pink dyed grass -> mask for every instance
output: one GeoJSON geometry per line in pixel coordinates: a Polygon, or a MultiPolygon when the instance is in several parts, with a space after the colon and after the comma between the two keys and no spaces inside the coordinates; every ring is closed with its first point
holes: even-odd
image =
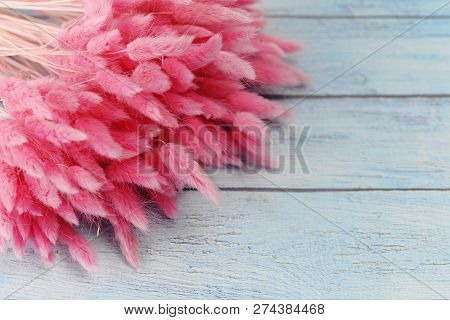
{"type": "Polygon", "coordinates": [[[134,268],[139,265],[138,245],[134,230],[148,231],[148,222],[141,197],[145,193],[170,219],[177,216],[176,194],[185,187],[197,188],[209,201],[218,202],[218,189],[204,171],[205,167],[241,166],[243,159],[255,161],[264,167],[273,165],[266,153],[265,120],[274,120],[283,115],[283,110],[272,102],[247,89],[252,86],[267,85],[300,85],[307,77],[282,61],[284,55],[300,48],[295,44],[267,36],[260,31],[266,23],[261,12],[251,7],[253,0],[133,0],[98,0],[85,2],[84,14],[64,24],[58,36],[58,42],[43,54],[35,52],[36,57],[21,72],[33,65],[35,80],[24,80],[19,77],[0,77],[0,94],[6,113],[0,123],[0,179],[4,182],[0,194],[0,248],[10,244],[17,257],[22,257],[28,243],[47,263],[55,263],[54,246],[58,243],[66,245],[71,256],[88,270],[95,270],[97,262],[88,242],[79,235],[77,228],[81,219],[97,224],[108,220],[125,257],[134,268]],[[56,75],[52,77],[38,77],[40,68],[56,75]]]}

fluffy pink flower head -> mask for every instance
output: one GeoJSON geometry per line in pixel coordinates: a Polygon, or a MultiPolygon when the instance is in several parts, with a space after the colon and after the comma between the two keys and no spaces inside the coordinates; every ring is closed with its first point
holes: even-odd
{"type": "Polygon", "coordinates": [[[266,155],[265,120],[274,120],[284,113],[279,106],[248,89],[255,85],[299,85],[307,78],[281,60],[284,55],[298,49],[297,45],[264,35],[261,30],[265,22],[261,13],[251,7],[253,0],[91,0],[85,2],[85,15],[65,23],[59,36],[58,49],[65,53],[52,61],[58,79],[45,78],[29,81],[4,77],[0,81],[0,97],[8,114],[0,120],[0,178],[5,182],[0,194],[0,243],[10,242],[17,256],[21,257],[28,242],[45,261],[54,262],[53,248],[57,242],[66,245],[72,257],[87,269],[95,269],[96,261],[88,242],[78,234],[77,227],[81,219],[98,224],[104,220],[109,222],[125,257],[131,265],[137,267],[139,263],[137,242],[133,229],[148,230],[148,224],[141,197],[146,194],[170,219],[177,216],[176,193],[184,188],[195,188],[211,201],[218,202],[218,189],[203,171],[205,167],[241,166],[243,158],[266,166],[273,165],[266,155]]]}

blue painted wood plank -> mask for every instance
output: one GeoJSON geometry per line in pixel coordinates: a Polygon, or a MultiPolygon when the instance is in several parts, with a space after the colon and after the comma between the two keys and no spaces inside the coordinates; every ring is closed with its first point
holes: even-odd
{"type": "Polygon", "coordinates": [[[450,62],[450,37],[448,32],[450,23],[448,19],[425,20],[413,27],[418,19],[297,19],[277,18],[269,20],[267,32],[273,35],[296,40],[306,46],[306,50],[288,57],[288,61],[311,76],[312,84],[305,88],[284,89],[280,88],[265,91],[271,93],[290,95],[304,94],[327,95],[446,95],[450,95],[450,62]]]}
{"type": "Polygon", "coordinates": [[[294,106],[294,116],[287,120],[285,126],[273,127],[270,131],[272,142],[272,157],[280,163],[280,169],[275,171],[259,170],[255,172],[251,170],[226,169],[212,172],[212,176],[220,187],[271,188],[278,186],[286,188],[320,189],[385,188],[450,188],[450,152],[446,146],[450,146],[450,99],[361,99],[313,99],[299,103],[300,99],[288,99],[279,101],[286,109],[294,106]],[[302,143],[301,137],[306,127],[310,127],[308,138],[302,143]],[[302,168],[302,157],[306,161],[308,172],[302,168]]]}
{"type": "MultiPolygon", "coordinates": [[[[185,192],[179,201],[185,217],[174,222],[154,216],[149,235],[140,235],[142,266],[135,271],[125,264],[112,240],[112,235],[102,235],[92,243],[99,254],[100,272],[87,275],[74,264],[66,261],[58,265],[15,294],[10,298],[73,299],[159,299],[237,299],[281,298],[290,299],[404,299],[441,298],[450,295],[450,220],[447,213],[450,202],[447,192],[371,192],[349,193],[297,193],[292,196],[285,193],[223,192],[221,205],[215,207],[208,205],[197,192],[185,192]],[[302,201],[317,212],[305,208],[298,200],[302,201]]],[[[35,257],[27,254],[24,262],[16,261],[10,252],[0,258],[0,296],[3,297],[46,269],[35,257]]],[[[57,252],[58,259],[67,253],[62,249],[57,252]]],[[[92,230],[91,237],[95,237],[96,230],[92,230]]]]}
{"type": "MultiPolygon", "coordinates": [[[[342,0],[338,1],[320,0],[262,0],[258,7],[264,8],[268,15],[282,15],[293,16],[297,15],[310,16],[371,16],[375,15],[388,16],[424,16],[429,14],[447,2],[440,0],[366,0],[342,0]]],[[[447,7],[437,13],[437,16],[450,15],[450,7],[448,4],[447,7]]]]}
{"type": "MultiPolygon", "coordinates": [[[[186,217],[174,222],[154,216],[150,235],[140,235],[143,260],[141,269],[132,270],[123,261],[109,233],[93,241],[100,258],[101,272],[87,275],[72,263],[64,261],[13,295],[12,298],[77,298],[147,299],[242,298],[338,299],[440,298],[450,296],[450,263],[449,256],[450,220],[447,213],[449,199],[447,191],[398,192],[320,192],[287,194],[280,192],[222,192],[222,204],[217,207],[208,206],[196,192],[185,193],[179,201],[186,217]],[[307,209],[298,200],[316,210],[307,209]]],[[[278,173],[269,177],[276,185],[247,174],[214,177],[222,187],[246,187],[341,188],[448,188],[448,146],[450,134],[446,128],[449,118],[449,99],[323,99],[300,104],[294,124],[298,128],[311,126],[311,134],[303,150],[311,171],[310,175],[278,173]]],[[[383,95],[449,94],[448,80],[449,62],[448,22],[444,19],[425,22],[375,55],[324,90],[320,94],[355,95],[383,95]]],[[[289,58],[293,63],[306,69],[314,78],[314,85],[307,89],[272,92],[298,95],[313,91],[412,24],[415,19],[324,20],[272,19],[269,32],[304,40],[310,51],[289,58]]],[[[428,11],[435,1],[393,1],[300,1],[291,6],[287,0],[270,2],[273,14],[345,15],[419,15],[428,11]]],[[[6,296],[46,269],[35,256],[28,254],[25,261],[16,261],[10,252],[0,258],[0,296],[6,296]]],[[[282,144],[276,147],[279,153],[286,154],[287,147],[282,144]]],[[[56,254],[62,258],[66,252],[61,247],[56,254]]],[[[283,102],[287,106],[292,105],[292,100],[283,102]]],[[[90,237],[94,239],[96,230],[92,230],[90,237]]]]}

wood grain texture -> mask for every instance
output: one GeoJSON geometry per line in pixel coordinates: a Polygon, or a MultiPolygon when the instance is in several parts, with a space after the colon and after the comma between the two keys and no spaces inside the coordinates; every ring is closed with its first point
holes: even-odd
{"type": "Polygon", "coordinates": [[[448,19],[425,20],[417,24],[418,19],[297,19],[277,18],[270,20],[267,29],[268,33],[292,39],[306,46],[306,50],[288,57],[289,62],[304,71],[312,77],[312,82],[308,87],[286,89],[280,88],[264,91],[268,93],[287,95],[303,95],[313,93],[318,96],[333,95],[450,95],[450,81],[448,81],[450,72],[450,39],[448,32],[450,23],[448,19]]]}
{"type": "MultiPolygon", "coordinates": [[[[197,192],[186,192],[181,197],[180,202],[185,217],[173,222],[154,216],[150,234],[140,236],[142,266],[135,271],[126,265],[111,240],[112,235],[102,235],[93,243],[99,255],[101,271],[94,274],[86,274],[75,264],[64,261],[21,290],[9,298],[78,299],[194,299],[198,298],[217,299],[272,299],[355,299],[394,298],[403,299],[440,298],[450,295],[450,224],[447,209],[450,205],[449,192],[419,192],[306,193],[222,192],[222,203],[217,207],[209,206],[197,192]],[[313,212],[298,201],[301,201],[321,214],[313,212]]],[[[2,260],[0,267],[0,296],[4,297],[46,269],[35,256],[26,255],[26,262],[17,262],[9,252],[2,260]]],[[[63,249],[58,256],[66,254],[63,249]]]]}
{"type": "MultiPolygon", "coordinates": [[[[378,0],[374,1],[366,0],[342,0],[338,1],[322,0],[262,0],[258,7],[265,9],[268,15],[299,16],[306,16],[329,17],[343,16],[347,18],[355,17],[374,16],[392,16],[396,17],[415,16],[424,16],[429,14],[447,2],[443,0],[378,0]]],[[[444,9],[438,12],[435,16],[440,17],[450,15],[450,7],[448,4],[444,9]]]]}
{"type": "Polygon", "coordinates": [[[49,270],[28,250],[24,261],[17,261],[10,251],[0,257],[0,297],[34,299],[365,299],[437,299],[450,296],[450,219],[448,214],[450,185],[450,131],[450,66],[449,7],[411,28],[419,19],[443,4],[444,0],[340,0],[265,0],[262,4],[270,16],[267,32],[296,40],[306,45],[306,51],[288,57],[288,61],[311,75],[313,82],[309,87],[266,90],[267,94],[293,97],[277,101],[290,108],[304,96],[319,90],[314,98],[296,105],[295,114],[288,122],[293,129],[274,130],[274,156],[281,155],[294,164],[277,173],[260,172],[263,176],[246,172],[214,172],[213,178],[223,190],[220,206],[211,206],[196,192],[184,192],[179,200],[184,216],[176,221],[169,221],[152,212],[151,233],[139,236],[143,265],[135,271],[124,262],[111,234],[107,232],[96,238],[96,227],[84,226],[99,256],[100,268],[99,273],[87,274],[67,258],[65,248],[59,248],[57,254],[62,261],[49,270]],[[305,125],[311,130],[302,150],[311,173],[304,174],[292,150],[305,125]]]}
{"type": "Polygon", "coordinates": [[[398,189],[419,188],[450,188],[450,155],[448,149],[450,145],[450,99],[310,99],[299,103],[299,99],[289,99],[278,101],[286,108],[294,107],[294,115],[284,126],[272,128],[272,157],[278,161],[280,169],[276,171],[227,169],[213,172],[212,176],[220,187],[269,188],[333,189],[390,188],[398,189]],[[304,143],[299,145],[300,155],[296,151],[300,138],[305,127],[310,127],[309,135],[304,143]],[[302,169],[300,160],[302,156],[306,161],[310,173],[302,169]]]}

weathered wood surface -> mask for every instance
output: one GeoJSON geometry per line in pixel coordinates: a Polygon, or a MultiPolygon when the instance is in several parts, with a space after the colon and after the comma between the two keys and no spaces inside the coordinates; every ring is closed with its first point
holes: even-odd
{"type": "MultiPolygon", "coordinates": [[[[289,57],[289,61],[311,75],[313,82],[310,87],[267,91],[277,96],[293,96],[278,102],[289,108],[320,88],[314,97],[295,106],[296,113],[288,123],[296,130],[292,137],[281,141],[274,132],[274,154],[295,160],[288,143],[296,143],[303,127],[310,126],[310,133],[302,148],[310,173],[302,172],[298,161],[277,174],[265,172],[250,174],[246,172],[214,173],[213,177],[223,190],[221,203],[215,207],[210,205],[196,192],[184,192],[179,201],[184,217],[174,222],[153,214],[151,232],[140,236],[142,266],[135,271],[123,261],[111,234],[96,235],[97,230],[86,228],[99,256],[100,272],[88,275],[75,264],[65,260],[50,269],[29,251],[23,261],[16,261],[10,251],[0,257],[0,298],[49,299],[134,299],[254,298],[319,299],[435,299],[450,297],[450,220],[449,216],[450,118],[450,64],[449,7],[411,28],[419,18],[430,13],[445,2],[437,0],[332,1],[320,0],[266,0],[262,5],[271,16],[267,32],[299,40],[307,46],[306,51],[289,57]]],[[[56,252],[60,260],[67,254],[63,247],[56,252]]]]}
{"type": "MultiPolygon", "coordinates": [[[[416,16],[420,17],[429,15],[437,9],[447,3],[447,1],[441,0],[344,0],[335,1],[325,0],[263,0],[258,6],[266,10],[268,16],[275,16],[279,15],[295,17],[341,17],[345,18],[375,16],[389,17],[397,17],[416,16]]],[[[448,5],[438,12],[433,16],[441,17],[450,15],[450,5],[448,5]]]]}
{"type": "Polygon", "coordinates": [[[292,108],[295,113],[282,127],[276,127],[271,130],[273,158],[279,162],[279,169],[274,171],[260,170],[245,170],[229,169],[216,171],[211,175],[220,187],[271,188],[330,189],[392,188],[397,189],[436,188],[450,189],[450,99],[382,99],[376,98],[366,99],[341,98],[337,99],[309,99],[303,102],[299,99],[289,99],[278,101],[286,108],[292,108]],[[308,138],[302,143],[301,137],[306,127],[310,127],[308,138]],[[306,161],[309,172],[302,168],[301,157],[306,161]]]}
{"type": "Polygon", "coordinates": [[[276,89],[266,90],[270,93],[289,95],[307,95],[313,93],[317,96],[330,95],[450,95],[450,83],[448,75],[450,74],[450,39],[449,35],[450,19],[426,20],[412,27],[418,19],[299,19],[275,18],[270,20],[267,32],[296,40],[306,46],[305,51],[288,56],[288,61],[308,74],[312,77],[311,84],[307,88],[276,89]]]}
{"type": "MultiPolygon", "coordinates": [[[[222,204],[216,207],[207,204],[197,192],[186,192],[181,196],[184,218],[174,222],[155,217],[149,234],[140,236],[142,266],[136,271],[126,265],[112,241],[112,235],[102,235],[92,243],[99,253],[101,272],[87,275],[75,264],[64,261],[8,298],[82,299],[87,298],[134,299],[193,299],[197,298],[244,299],[274,298],[297,299],[324,299],[425,298],[436,299],[450,296],[450,222],[448,218],[449,197],[447,192],[355,192],[345,193],[222,192],[222,204]],[[299,201],[320,213],[313,212],[299,201]]],[[[25,262],[16,262],[11,253],[2,258],[0,277],[0,296],[6,296],[46,269],[35,256],[27,255],[25,262]]]]}

